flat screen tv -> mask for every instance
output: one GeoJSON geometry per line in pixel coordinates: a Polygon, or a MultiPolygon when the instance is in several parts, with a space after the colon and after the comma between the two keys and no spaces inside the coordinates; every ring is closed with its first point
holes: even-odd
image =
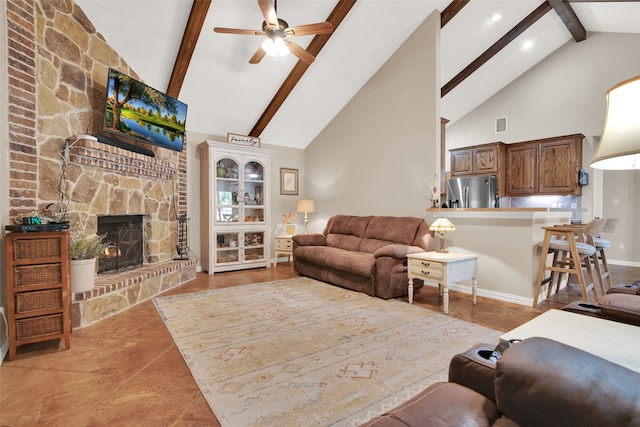
{"type": "MultiPolygon", "coordinates": [[[[129,139],[178,151],[183,149],[187,108],[186,104],[139,81],[110,67],[108,75],[103,131],[125,140],[129,139]]],[[[108,139],[99,137],[98,140],[108,139]]]]}

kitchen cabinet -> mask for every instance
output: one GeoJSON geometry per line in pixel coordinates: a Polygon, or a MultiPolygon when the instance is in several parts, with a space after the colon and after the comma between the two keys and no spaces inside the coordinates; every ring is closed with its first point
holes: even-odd
{"type": "Polygon", "coordinates": [[[70,348],[71,321],[70,316],[70,283],[69,234],[66,230],[53,232],[12,232],[5,235],[6,276],[7,292],[7,313],[9,345],[8,360],[14,360],[17,346],[42,341],[63,338],[66,350],[70,348]]]}
{"type": "Polygon", "coordinates": [[[214,141],[205,141],[199,145],[202,152],[201,182],[203,239],[202,240],[202,268],[210,274],[217,272],[269,266],[270,226],[269,214],[270,208],[270,150],[254,147],[249,147],[214,141]]]}
{"type": "Polygon", "coordinates": [[[582,141],[585,135],[579,134],[570,135],[511,144],[507,146],[507,162],[506,196],[548,195],[581,195],[581,189],[578,183],[579,171],[582,166],[582,141]]]}
{"type": "Polygon", "coordinates": [[[505,144],[501,142],[492,143],[449,150],[451,157],[451,173],[452,177],[467,176],[476,176],[491,175],[496,176],[496,181],[497,191],[499,196],[504,196],[505,192],[504,157],[505,159],[505,144]]]}
{"type": "Polygon", "coordinates": [[[537,193],[538,170],[537,166],[538,148],[537,144],[527,144],[519,143],[508,146],[507,153],[506,196],[518,195],[521,196],[533,195],[537,193]]]}

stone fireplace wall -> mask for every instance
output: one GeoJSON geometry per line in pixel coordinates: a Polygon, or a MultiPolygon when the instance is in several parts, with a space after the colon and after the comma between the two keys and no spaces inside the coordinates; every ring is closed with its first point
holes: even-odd
{"type": "Polygon", "coordinates": [[[72,230],[93,233],[97,231],[97,215],[126,214],[144,214],[147,219],[145,224],[148,241],[145,250],[145,262],[150,263],[169,260],[175,255],[177,216],[186,212],[186,149],[181,153],[154,147],[156,157],[152,158],[85,139],[76,140],[73,135],[90,134],[101,129],[108,68],[113,67],[126,74],[139,78],[123,59],[110,47],[81,10],[72,0],[7,0],[7,10],[9,104],[10,216],[43,208],[51,203],[54,212],[66,209],[72,230]]]}

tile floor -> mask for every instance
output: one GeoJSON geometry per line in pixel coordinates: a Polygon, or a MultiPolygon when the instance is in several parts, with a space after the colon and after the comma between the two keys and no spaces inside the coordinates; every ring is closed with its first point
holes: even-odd
{"type": "MultiPolygon", "coordinates": [[[[16,361],[4,361],[0,366],[0,426],[99,426],[103,425],[170,426],[219,426],[218,421],[203,397],[151,301],[149,300],[89,327],[73,331],[71,339],[71,349],[64,351],[62,345],[56,340],[19,347],[16,361]]],[[[578,290],[571,287],[534,308],[478,297],[477,305],[472,305],[470,296],[456,292],[450,292],[450,315],[504,331],[512,329],[550,308],[558,308],[580,297],[578,290]]],[[[217,273],[213,277],[199,272],[196,279],[165,294],[184,293],[296,277],[290,265],[282,262],[278,268],[260,269],[239,272],[217,273]]],[[[425,287],[415,295],[414,303],[436,311],[442,311],[441,300],[435,287],[425,287]]],[[[617,283],[629,283],[640,276],[640,268],[612,269],[612,275],[617,283]]]]}

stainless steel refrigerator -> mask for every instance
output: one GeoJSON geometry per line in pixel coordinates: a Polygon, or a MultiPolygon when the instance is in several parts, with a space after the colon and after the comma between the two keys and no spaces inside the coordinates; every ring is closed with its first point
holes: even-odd
{"type": "Polygon", "coordinates": [[[447,180],[447,203],[449,208],[490,208],[497,207],[498,203],[496,185],[496,176],[473,176],[471,177],[461,177],[451,178],[447,180]]]}

